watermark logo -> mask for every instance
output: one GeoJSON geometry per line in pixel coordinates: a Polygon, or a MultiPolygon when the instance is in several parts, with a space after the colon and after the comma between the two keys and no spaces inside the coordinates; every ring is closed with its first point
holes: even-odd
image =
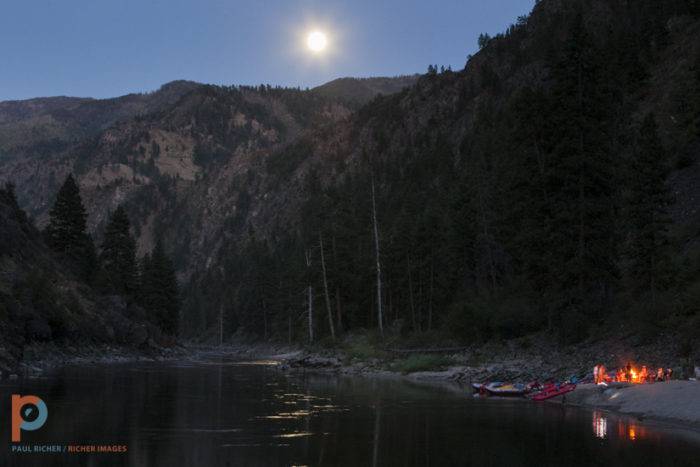
{"type": "Polygon", "coordinates": [[[12,442],[21,442],[21,431],[33,431],[42,427],[46,421],[48,416],[48,409],[43,400],[36,396],[32,395],[21,396],[13,393],[11,406],[12,430],[12,442]]]}
{"type": "Polygon", "coordinates": [[[123,444],[90,444],[68,443],[22,443],[21,437],[22,431],[34,431],[39,429],[46,423],[48,416],[48,409],[46,403],[40,398],[34,395],[27,395],[11,394],[11,436],[12,442],[9,446],[12,453],[17,455],[30,454],[64,455],[91,454],[122,454],[128,452],[128,446],[123,444]]]}

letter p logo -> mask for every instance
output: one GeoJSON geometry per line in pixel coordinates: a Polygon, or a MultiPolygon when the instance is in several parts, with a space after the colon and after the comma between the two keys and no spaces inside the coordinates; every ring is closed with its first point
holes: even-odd
{"type": "Polygon", "coordinates": [[[36,430],[43,426],[47,419],[48,415],[48,410],[46,405],[42,399],[32,395],[21,396],[13,393],[12,398],[12,442],[20,442],[21,438],[21,430],[30,431],[36,430]]]}

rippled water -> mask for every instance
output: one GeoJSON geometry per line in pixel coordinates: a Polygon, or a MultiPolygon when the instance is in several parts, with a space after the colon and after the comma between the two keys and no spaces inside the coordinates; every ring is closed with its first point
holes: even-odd
{"type": "Polygon", "coordinates": [[[660,426],[599,412],[517,400],[473,399],[464,388],[417,385],[403,381],[339,377],[298,373],[284,375],[268,365],[219,361],[185,363],[147,363],[65,368],[45,378],[1,382],[0,387],[0,451],[1,465],[142,465],[173,466],[342,465],[346,466],[559,465],[700,465],[700,440],[694,432],[671,431],[660,426]],[[42,429],[22,432],[22,445],[125,445],[128,452],[80,454],[53,453],[31,454],[10,452],[10,394],[35,394],[46,402],[50,415],[42,429]]]}

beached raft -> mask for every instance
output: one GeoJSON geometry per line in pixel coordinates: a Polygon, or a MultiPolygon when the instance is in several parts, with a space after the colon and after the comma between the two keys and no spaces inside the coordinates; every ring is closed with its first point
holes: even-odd
{"type": "Polygon", "coordinates": [[[537,401],[542,401],[566,394],[576,389],[576,384],[571,382],[561,383],[548,383],[541,387],[538,383],[523,384],[519,383],[513,383],[493,382],[491,383],[473,383],[472,387],[474,394],[505,397],[521,397],[526,396],[532,400],[537,401]]]}
{"type": "Polygon", "coordinates": [[[577,385],[573,383],[555,384],[550,383],[545,385],[540,391],[530,396],[530,399],[536,401],[542,401],[566,394],[575,390],[577,385]]]}
{"type": "Polygon", "coordinates": [[[482,394],[487,394],[492,396],[509,397],[519,397],[523,396],[529,392],[531,388],[527,385],[518,383],[513,384],[498,382],[494,382],[485,384],[475,383],[471,386],[475,392],[482,394]]]}

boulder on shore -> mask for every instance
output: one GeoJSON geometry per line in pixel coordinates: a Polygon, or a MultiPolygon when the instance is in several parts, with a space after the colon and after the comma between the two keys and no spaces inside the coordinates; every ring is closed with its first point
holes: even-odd
{"type": "Polygon", "coordinates": [[[340,368],[342,366],[342,362],[338,358],[334,357],[308,356],[294,359],[288,362],[291,367],[299,367],[319,369],[321,368],[330,369],[340,368]]]}

